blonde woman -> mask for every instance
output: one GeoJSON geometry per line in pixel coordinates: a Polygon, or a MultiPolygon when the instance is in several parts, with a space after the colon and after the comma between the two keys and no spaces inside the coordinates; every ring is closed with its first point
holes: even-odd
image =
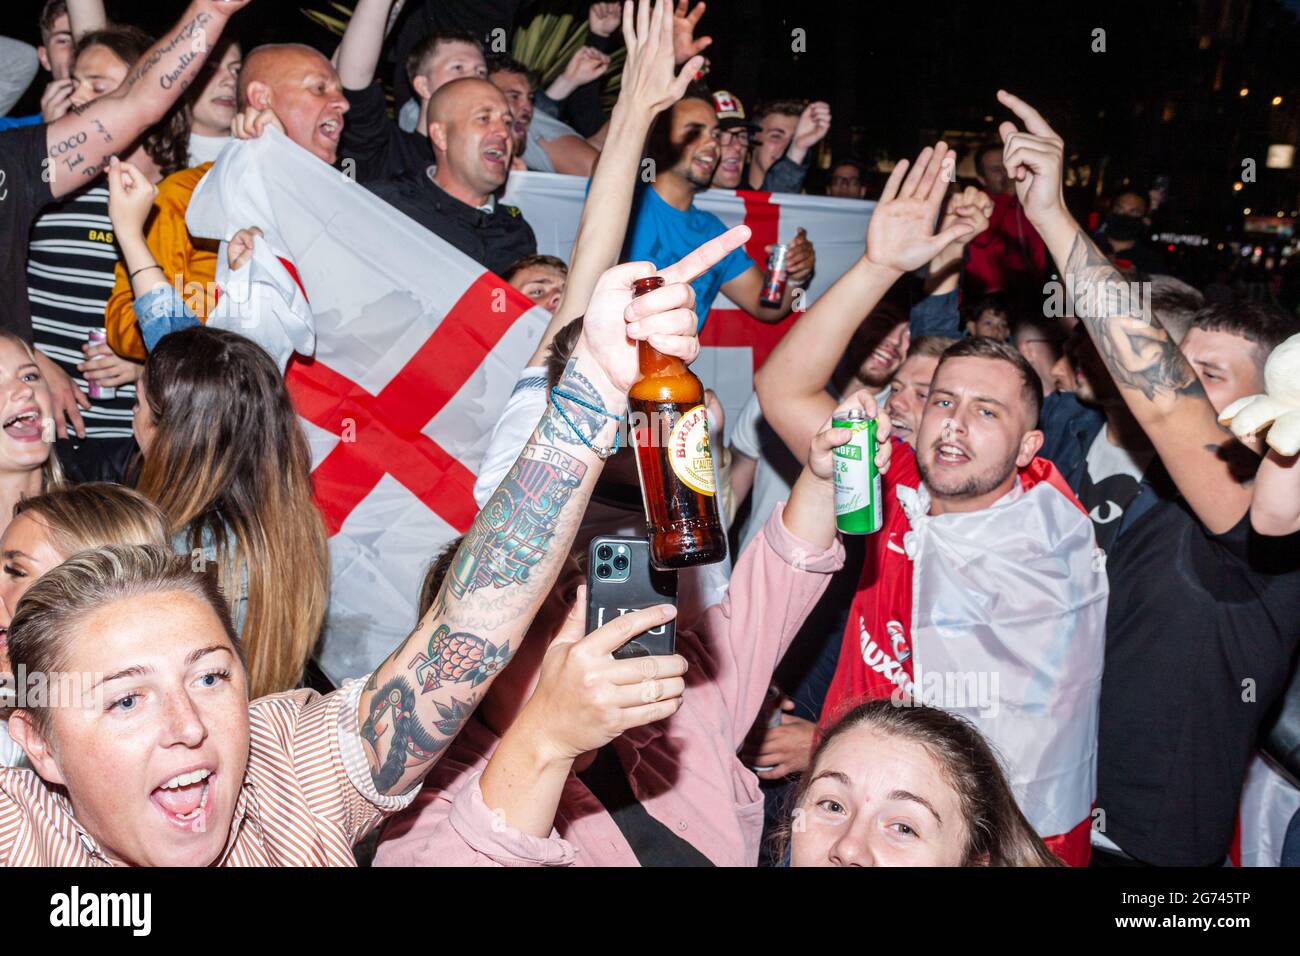
{"type": "MultiPolygon", "coordinates": [[[[12,510],[13,517],[0,537],[0,669],[6,689],[11,688],[12,671],[7,650],[8,628],[19,599],[42,575],[80,551],[114,544],[167,546],[165,520],[157,507],[135,491],[109,483],[88,483],[77,487],[62,489],[21,499],[12,510]]],[[[6,719],[0,719],[0,766],[17,766],[24,763],[20,749],[9,738],[6,719]]]]}
{"type": "Polygon", "coordinates": [[[64,485],[63,473],[52,445],[54,429],[51,394],[31,347],[18,337],[6,332],[0,332],[0,437],[0,533],[4,530],[18,503],[23,499],[64,485]]]}
{"type": "Polygon", "coordinates": [[[259,345],[233,332],[199,326],[170,333],[150,352],[138,392],[133,426],[143,459],[137,488],[164,511],[174,550],[198,561],[214,561],[246,662],[251,695],[256,697],[297,687],[321,629],[328,597],[329,571],[325,529],[312,497],[309,450],[277,365],[259,345]]]}

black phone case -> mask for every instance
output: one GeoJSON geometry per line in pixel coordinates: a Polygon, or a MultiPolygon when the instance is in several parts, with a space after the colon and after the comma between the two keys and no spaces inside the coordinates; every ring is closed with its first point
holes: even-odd
{"type": "MultiPolygon", "coordinates": [[[[586,628],[589,633],[624,613],[666,603],[677,606],[677,572],[656,570],[651,564],[648,540],[633,537],[599,536],[591,541],[588,553],[588,591],[586,628]],[[622,577],[622,572],[614,570],[612,560],[602,560],[597,556],[603,545],[615,550],[620,546],[626,547],[625,555],[629,560],[626,580],[612,580],[622,577]],[[610,570],[610,577],[601,577],[597,570],[603,565],[610,570]]],[[[650,632],[642,633],[615,651],[613,657],[623,659],[644,656],[670,655],[675,653],[675,619],[650,632]]]]}

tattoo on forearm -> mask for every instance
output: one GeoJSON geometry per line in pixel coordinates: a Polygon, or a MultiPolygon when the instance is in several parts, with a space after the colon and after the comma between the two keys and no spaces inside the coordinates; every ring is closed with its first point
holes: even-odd
{"type": "Polygon", "coordinates": [[[542,438],[548,442],[579,446],[596,443],[596,438],[604,427],[611,421],[607,416],[584,406],[581,402],[599,409],[605,409],[604,399],[589,379],[576,369],[576,360],[571,358],[557,386],[558,390],[579,400],[575,401],[559,398],[550,401],[540,423],[542,438]],[[559,403],[568,418],[568,422],[556,409],[554,403],[559,403]],[[586,443],[573,431],[576,427],[586,439],[586,443]]]}
{"type": "Polygon", "coordinates": [[[430,638],[426,651],[418,653],[406,667],[411,670],[422,695],[448,684],[464,683],[473,688],[499,672],[509,660],[508,647],[495,645],[479,636],[466,632],[453,632],[446,624],[439,624],[430,638]]]}
{"type": "Polygon", "coordinates": [[[1166,330],[1134,301],[1130,285],[1081,230],[1063,267],[1072,288],[1074,310],[1088,329],[1101,357],[1118,385],[1139,390],[1148,400],[1177,395],[1204,396],[1204,392],[1194,371],[1166,330]]]}
{"type": "Polygon", "coordinates": [[[391,793],[403,778],[409,766],[422,764],[434,759],[450,744],[474,709],[477,699],[473,694],[466,702],[453,696],[449,704],[433,700],[439,717],[429,728],[422,725],[417,707],[417,695],[410,682],[402,676],[391,678],[378,690],[367,684],[367,691],[373,691],[360,732],[362,736],[373,747],[377,762],[372,768],[372,778],[379,793],[391,793]]]}
{"type": "Polygon", "coordinates": [[[529,583],[529,575],[550,549],[562,513],[587,471],[587,466],[576,458],[554,447],[529,444],[480,514],[465,538],[448,573],[444,591],[459,600],[484,587],[498,589],[529,583]]]}
{"type": "Polygon", "coordinates": [[[187,45],[191,48],[181,56],[178,69],[164,76],[160,81],[160,87],[168,91],[189,65],[199,58],[199,51],[206,53],[207,49],[205,33],[207,24],[213,19],[207,12],[201,12],[180,27],[169,42],[142,59],[130,72],[125,82],[129,89],[142,79],[160,62],[179,47],[187,45]],[[200,40],[200,44],[195,43],[196,38],[200,40]]]}

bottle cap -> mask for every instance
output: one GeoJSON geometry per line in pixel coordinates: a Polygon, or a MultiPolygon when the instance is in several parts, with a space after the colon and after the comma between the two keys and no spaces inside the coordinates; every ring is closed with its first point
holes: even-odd
{"type": "Polygon", "coordinates": [[[633,281],[633,296],[637,297],[664,286],[664,280],[662,276],[655,275],[633,281]]]}

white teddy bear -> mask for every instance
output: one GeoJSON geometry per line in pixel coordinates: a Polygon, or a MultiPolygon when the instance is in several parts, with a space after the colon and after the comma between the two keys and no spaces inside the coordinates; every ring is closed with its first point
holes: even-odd
{"type": "Polygon", "coordinates": [[[1265,366],[1264,376],[1267,393],[1245,397],[1227,406],[1219,416],[1219,422],[1232,430],[1238,437],[1249,438],[1271,424],[1266,441],[1271,448],[1281,455],[1292,456],[1300,452],[1300,333],[1291,337],[1274,349],[1265,366]]]}

